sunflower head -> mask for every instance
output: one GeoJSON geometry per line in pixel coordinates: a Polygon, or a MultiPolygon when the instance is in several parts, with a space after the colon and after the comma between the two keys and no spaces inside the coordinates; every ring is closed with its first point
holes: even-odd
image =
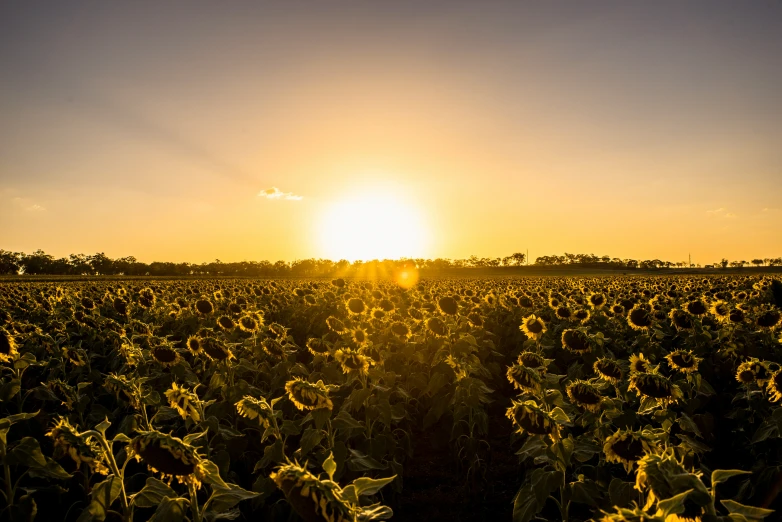
{"type": "Polygon", "coordinates": [[[234,329],[236,325],[235,324],[232,318],[226,315],[222,315],[217,319],[217,323],[220,328],[225,331],[229,331],[234,329]]]}
{"type": "Polygon", "coordinates": [[[326,323],[329,329],[334,332],[340,334],[346,332],[347,328],[344,323],[340,320],[333,316],[330,316],[326,319],[326,323]]]}
{"type": "Polygon", "coordinates": [[[540,390],[542,382],[541,374],[538,370],[520,364],[516,364],[509,367],[506,373],[506,376],[510,383],[517,389],[522,391],[535,392],[540,390]]]}
{"type": "Polygon", "coordinates": [[[630,373],[642,373],[650,371],[651,365],[649,361],[645,359],[644,355],[641,351],[639,354],[632,354],[629,360],[630,364],[630,373]]]}
{"type": "Polygon", "coordinates": [[[198,354],[202,350],[201,341],[198,336],[194,336],[190,335],[186,342],[187,349],[194,355],[198,354]]]}
{"type": "Polygon", "coordinates": [[[443,313],[447,315],[456,315],[458,312],[458,303],[454,297],[450,296],[444,296],[439,299],[437,303],[439,310],[443,313]]]}
{"type": "Polygon", "coordinates": [[[697,371],[699,363],[702,359],[694,355],[691,350],[680,349],[670,353],[665,357],[672,368],[683,373],[692,373],[697,371]]]}
{"type": "Polygon", "coordinates": [[[694,325],[691,314],[682,310],[678,309],[672,309],[668,315],[675,328],[679,330],[688,330],[692,329],[694,325]]]}
{"type": "Polygon", "coordinates": [[[704,315],[708,311],[708,307],[704,301],[700,299],[695,299],[687,303],[686,308],[687,312],[693,315],[698,316],[704,315]]]}
{"type": "Polygon", "coordinates": [[[531,339],[535,340],[539,340],[547,330],[545,323],[541,318],[533,314],[521,320],[523,321],[519,328],[523,332],[531,339]]]}
{"type": "Polygon", "coordinates": [[[105,455],[100,445],[90,437],[83,435],[65,418],[60,418],[53,428],[46,435],[52,438],[55,450],[55,458],[60,458],[67,454],[78,466],[83,463],[87,464],[92,471],[106,475],[110,472],[104,463],[105,455]]]}
{"type": "Polygon", "coordinates": [[[590,351],[592,346],[592,341],[588,335],[583,331],[579,329],[567,329],[562,332],[561,340],[563,347],[576,354],[584,354],[590,351]]]}
{"type": "Polygon", "coordinates": [[[313,410],[323,408],[331,410],[334,407],[331,399],[330,400],[328,387],[320,380],[316,383],[312,383],[297,377],[287,382],[285,386],[289,398],[299,410],[313,410]]]}
{"type": "Polygon", "coordinates": [[[344,373],[351,374],[366,375],[372,362],[370,358],[355,350],[347,348],[337,349],[334,355],[335,359],[340,363],[344,373]]]}
{"type": "Polygon", "coordinates": [[[782,370],[778,370],[773,373],[768,381],[767,388],[770,395],[769,399],[773,402],[776,402],[782,399],[782,370]]]}
{"type": "Polygon", "coordinates": [[[139,431],[137,436],[128,445],[129,456],[133,456],[139,461],[144,461],[152,472],[160,473],[163,480],[176,478],[178,482],[185,484],[191,484],[199,488],[204,475],[201,458],[198,454],[195,447],[179,438],[155,430],[151,431],[139,431]]]}
{"type": "Polygon", "coordinates": [[[552,361],[546,359],[538,353],[529,351],[524,351],[519,354],[517,363],[526,367],[536,369],[544,373],[548,365],[552,361]]]}
{"type": "Polygon", "coordinates": [[[628,390],[635,389],[640,395],[657,400],[659,404],[664,406],[678,402],[683,396],[681,389],[664,376],[656,373],[636,373],[631,375],[628,390]]]}
{"type": "Polygon", "coordinates": [[[366,309],[366,305],[362,299],[353,297],[355,298],[350,298],[347,302],[347,308],[350,313],[354,315],[358,315],[363,313],[366,309]]]}
{"type": "Polygon", "coordinates": [[[403,339],[409,338],[411,334],[409,327],[404,322],[400,321],[394,321],[390,326],[390,331],[395,335],[403,339]]]}
{"type": "Polygon", "coordinates": [[[263,429],[269,428],[270,420],[273,415],[273,411],[270,405],[264,397],[257,398],[250,396],[244,396],[241,400],[235,403],[238,414],[251,420],[256,420],[263,429]]]}
{"type": "Polygon", "coordinates": [[[777,326],[782,318],[782,314],[778,310],[774,309],[768,309],[759,315],[756,320],[756,324],[760,327],[766,329],[772,329],[777,326]]]}
{"type": "Polygon", "coordinates": [[[175,366],[182,358],[174,347],[166,343],[162,343],[151,346],[150,353],[155,361],[162,366],[167,367],[175,366]]]}
{"type": "Polygon", "coordinates": [[[448,328],[444,321],[438,317],[430,317],[426,322],[426,326],[429,332],[433,334],[438,337],[446,337],[448,334],[448,328]]]}
{"type": "Polygon", "coordinates": [[[641,307],[641,305],[635,305],[630,311],[627,316],[627,321],[630,327],[636,330],[645,331],[651,327],[653,323],[653,319],[651,313],[645,308],[641,307]]]}
{"type": "Polygon", "coordinates": [[[334,482],[328,479],[322,480],[296,463],[280,466],[270,477],[281,491],[299,516],[304,520],[311,521],[346,522],[356,520],[357,511],[343,496],[340,487],[334,482]]]}
{"type": "Polygon", "coordinates": [[[606,304],[606,300],[605,296],[601,293],[594,293],[590,295],[588,300],[590,305],[595,309],[600,309],[606,304]]]}
{"type": "Polygon", "coordinates": [[[201,339],[201,345],[203,353],[211,360],[222,361],[229,360],[234,358],[232,351],[220,341],[213,337],[205,337],[201,339]]]}
{"type": "Polygon", "coordinates": [[[307,340],[306,345],[309,352],[313,355],[328,355],[330,351],[328,344],[320,338],[311,338],[307,340]]]}
{"type": "Polygon", "coordinates": [[[608,462],[621,463],[629,474],[634,464],[646,454],[655,452],[656,447],[652,438],[639,431],[631,431],[619,430],[607,438],[603,446],[603,451],[608,462]]]}
{"type": "Polygon", "coordinates": [[[592,412],[599,412],[603,398],[597,386],[587,381],[579,380],[575,380],[567,385],[566,392],[571,401],[574,405],[592,412]]]}
{"type": "Polygon", "coordinates": [[[613,359],[602,357],[604,358],[597,359],[593,365],[593,369],[599,377],[613,384],[617,383],[622,379],[623,375],[622,369],[618,362],[613,359]]]}
{"type": "Polygon", "coordinates": [[[176,382],[172,382],[171,388],[164,393],[171,408],[176,410],[184,419],[190,418],[196,423],[200,421],[201,417],[199,412],[200,408],[200,400],[197,395],[186,388],[178,385],[176,382]]]}
{"type": "Polygon", "coordinates": [[[533,435],[548,435],[552,440],[557,441],[560,437],[560,424],[569,421],[566,414],[561,409],[557,408],[551,412],[547,412],[540,408],[534,400],[529,400],[522,402],[513,400],[511,407],[507,410],[506,415],[517,427],[518,432],[522,434],[526,432],[533,435]]]}
{"type": "Polygon", "coordinates": [[[196,300],[194,305],[197,312],[202,315],[206,315],[211,314],[214,310],[213,304],[207,299],[203,298],[196,300]]]}

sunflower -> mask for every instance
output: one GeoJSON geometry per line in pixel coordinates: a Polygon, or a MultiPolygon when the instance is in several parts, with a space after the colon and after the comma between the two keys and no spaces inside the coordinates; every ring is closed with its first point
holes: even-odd
{"type": "Polygon", "coordinates": [[[515,388],[520,390],[534,393],[540,391],[542,380],[540,373],[535,369],[526,366],[521,364],[517,364],[509,367],[506,373],[506,376],[509,381],[515,388]]]}
{"type": "Polygon", "coordinates": [[[162,366],[167,367],[175,366],[181,359],[179,353],[172,346],[165,344],[154,345],[150,350],[150,352],[154,360],[162,366]]]}
{"type": "MultiPolygon", "coordinates": [[[[512,400],[512,406],[507,409],[506,416],[518,427],[518,431],[521,435],[525,432],[534,435],[549,435],[554,442],[560,439],[560,423],[552,415],[552,414],[541,409],[534,400],[529,400],[522,402],[512,400]]],[[[562,412],[565,417],[567,416],[562,412]]]]}
{"type": "Polygon", "coordinates": [[[127,315],[127,302],[120,297],[118,297],[113,300],[112,305],[115,311],[120,315],[127,315]]]}
{"type": "Polygon", "coordinates": [[[287,382],[285,386],[289,398],[299,410],[311,410],[323,408],[331,410],[333,405],[328,393],[328,388],[321,379],[316,383],[311,383],[298,377],[287,382]]]}
{"type": "Polygon", "coordinates": [[[621,463],[629,474],[634,464],[646,454],[655,452],[656,448],[652,439],[640,431],[633,431],[619,430],[606,439],[603,446],[603,452],[608,462],[617,463],[621,463]]]}
{"type": "Polygon", "coordinates": [[[615,315],[620,315],[624,314],[624,307],[620,304],[613,304],[611,308],[611,312],[615,315]]]}
{"type": "Polygon", "coordinates": [[[529,368],[540,369],[544,373],[547,366],[550,361],[546,359],[538,353],[534,352],[525,351],[520,353],[518,357],[518,363],[529,368]]]}
{"type": "Polygon", "coordinates": [[[390,331],[395,335],[402,338],[402,339],[406,339],[410,337],[411,333],[409,328],[404,322],[398,321],[394,321],[390,326],[390,331]]]}
{"type": "Polygon", "coordinates": [[[286,358],[291,352],[287,350],[285,345],[278,340],[270,338],[266,338],[261,342],[261,346],[264,352],[274,359],[280,360],[286,358]]]}
{"type": "Polygon", "coordinates": [[[354,315],[358,315],[363,313],[366,309],[366,306],[363,300],[359,298],[352,298],[347,301],[347,308],[350,313],[354,315]]]}
{"type": "Polygon", "coordinates": [[[367,331],[361,328],[357,328],[352,331],[351,337],[356,344],[361,345],[365,344],[368,340],[368,336],[367,331]]]}
{"type": "Polygon", "coordinates": [[[693,328],[693,324],[692,317],[689,313],[679,309],[672,309],[668,315],[674,326],[679,330],[688,330],[693,328]]]}
{"type": "Polygon", "coordinates": [[[683,373],[692,373],[698,371],[698,364],[702,359],[694,355],[691,350],[680,349],[670,353],[665,357],[672,368],[683,373]]]}
{"type": "Polygon", "coordinates": [[[754,361],[750,360],[741,363],[737,369],[735,378],[739,382],[746,385],[755,382],[757,375],[756,376],[754,361]]]}
{"type": "Polygon", "coordinates": [[[212,303],[207,299],[203,298],[199,299],[195,302],[195,307],[196,311],[200,314],[205,315],[211,314],[214,310],[212,303]]]}
{"type": "Polygon", "coordinates": [[[433,334],[438,337],[444,337],[448,335],[448,328],[444,321],[438,317],[430,317],[426,322],[426,326],[429,331],[433,334]]]}
{"type": "Polygon", "coordinates": [[[14,337],[4,328],[0,328],[0,363],[6,363],[12,361],[18,353],[14,337]]]}
{"type": "Polygon", "coordinates": [[[197,395],[186,388],[178,386],[176,382],[172,382],[171,388],[164,393],[169,402],[170,407],[178,412],[185,420],[189,417],[196,423],[200,421],[201,417],[199,411],[200,401],[197,395]]]}
{"type": "Polygon", "coordinates": [[[576,380],[567,385],[566,392],[572,404],[579,407],[595,413],[600,410],[603,398],[600,393],[599,389],[594,385],[587,381],[580,380],[576,380]]]}
{"type": "Polygon", "coordinates": [[[593,366],[593,370],[597,373],[599,377],[613,384],[617,383],[622,379],[623,373],[621,368],[618,362],[612,359],[605,357],[596,360],[593,366]]]}
{"type": "Polygon", "coordinates": [[[591,349],[592,342],[589,336],[581,330],[567,329],[562,332],[561,340],[563,347],[576,354],[583,354],[589,352],[591,349]]]}
{"type": "Polygon", "coordinates": [[[238,414],[251,420],[257,420],[260,426],[264,429],[268,428],[270,424],[270,420],[273,414],[272,408],[264,397],[257,399],[251,396],[245,396],[235,404],[238,414]]]}
{"type": "Polygon", "coordinates": [[[630,311],[627,316],[628,325],[635,330],[646,331],[652,324],[652,317],[649,311],[639,305],[635,305],[630,311]]]}
{"type": "Polygon", "coordinates": [[[194,355],[198,354],[202,350],[200,338],[196,336],[192,335],[188,337],[186,343],[187,349],[194,355]]]}
{"type": "Polygon", "coordinates": [[[372,360],[368,357],[355,350],[344,348],[336,351],[334,357],[342,366],[343,373],[356,373],[360,375],[366,375],[372,360]]]}
{"type": "Polygon", "coordinates": [[[573,314],[573,318],[583,324],[590,320],[591,314],[589,310],[585,308],[578,308],[573,314]]]}
{"type": "Polygon", "coordinates": [[[558,319],[565,320],[571,320],[573,316],[573,313],[570,308],[564,305],[558,306],[555,311],[555,314],[558,319]]]}
{"type": "Polygon", "coordinates": [[[688,313],[697,316],[704,315],[708,310],[707,305],[700,299],[695,299],[687,303],[686,308],[688,313]]]}
{"type": "Polygon", "coordinates": [[[539,340],[547,330],[545,323],[541,318],[533,314],[523,319],[522,323],[519,328],[523,332],[527,335],[528,338],[535,340],[539,340]]]}
{"type": "Polygon", "coordinates": [[[320,338],[311,338],[307,340],[306,346],[309,352],[313,355],[326,355],[330,352],[328,344],[320,338]]]}
{"type": "Polygon", "coordinates": [[[125,375],[112,373],[109,373],[104,380],[104,386],[109,392],[114,393],[118,400],[120,393],[124,395],[125,399],[135,408],[140,408],[141,388],[141,381],[137,378],[129,378],[125,375]]]}
{"type": "Polygon", "coordinates": [[[730,308],[727,302],[723,300],[717,300],[712,303],[709,310],[712,315],[716,317],[719,321],[724,322],[728,321],[729,314],[730,308]]]}
{"type": "Polygon", "coordinates": [[[683,396],[681,389],[667,378],[662,375],[655,373],[636,373],[631,375],[628,390],[635,389],[640,395],[657,400],[659,404],[666,406],[678,402],[683,396]]]}
{"type": "Polygon", "coordinates": [[[606,300],[605,296],[601,293],[594,293],[590,295],[588,300],[590,305],[595,309],[600,309],[606,304],[606,300]]]}
{"type": "Polygon", "coordinates": [[[768,381],[767,388],[770,395],[769,399],[773,402],[776,402],[782,399],[782,370],[778,370],[773,373],[768,381]]]}
{"type": "Polygon", "coordinates": [[[203,353],[211,360],[222,361],[232,359],[235,357],[234,356],[231,350],[221,342],[215,338],[211,337],[206,337],[201,339],[201,345],[203,353]]]}
{"type": "Polygon", "coordinates": [[[128,454],[147,464],[150,471],[160,473],[163,480],[176,478],[179,483],[200,487],[201,481],[205,475],[201,458],[198,454],[196,448],[181,439],[153,430],[155,431],[139,431],[137,436],[128,444],[128,454]]]}
{"type": "Polygon", "coordinates": [[[269,476],[282,492],[297,514],[305,521],[349,522],[357,520],[358,512],[343,496],[342,491],[337,484],[330,480],[322,480],[297,464],[286,464],[279,468],[269,476]]]}
{"type": "Polygon", "coordinates": [[[92,471],[108,476],[109,470],[104,463],[105,455],[102,449],[91,437],[80,434],[75,427],[71,425],[67,419],[61,417],[52,429],[46,435],[52,438],[55,451],[54,458],[60,458],[66,454],[79,466],[83,463],[87,464],[92,471]]]}
{"type": "Polygon", "coordinates": [[[236,326],[234,322],[229,316],[224,315],[217,318],[217,324],[222,330],[227,331],[233,330],[236,326]]]}
{"type": "Polygon", "coordinates": [[[458,303],[453,297],[449,296],[444,296],[438,300],[437,305],[441,312],[448,315],[456,315],[458,312],[458,303]]]}
{"type": "Polygon", "coordinates": [[[739,308],[734,308],[729,311],[728,318],[729,322],[735,324],[742,323],[745,319],[745,315],[743,310],[739,308]]]}
{"type": "Polygon", "coordinates": [[[756,322],[757,326],[767,329],[772,329],[777,326],[782,318],[782,314],[778,311],[774,309],[770,309],[765,311],[757,317],[756,322]]]}
{"type": "Polygon", "coordinates": [[[326,324],[330,330],[336,333],[344,333],[347,329],[343,322],[333,316],[329,316],[326,320],[326,324]]]}
{"type": "Polygon", "coordinates": [[[651,366],[648,360],[646,360],[644,355],[641,351],[641,353],[631,355],[629,360],[630,364],[630,369],[631,373],[642,373],[650,371],[651,366]]]}

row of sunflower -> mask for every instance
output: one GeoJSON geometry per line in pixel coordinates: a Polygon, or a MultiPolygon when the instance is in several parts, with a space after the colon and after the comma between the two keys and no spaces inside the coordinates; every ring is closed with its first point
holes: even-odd
{"type": "Polygon", "coordinates": [[[0,287],[0,455],[3,465],[4,520],[211,520],[243,517],[287,520],[293,510],[306,521],[386,520],[407,496],[404,480],[434,438],[453,455],[452,472],[463,475],[474,502],[493,480],[491,464],[502,459],[518,462],[517,493],[507,504],[507,518],[523,522],[537,518],[581,520],[763,519],[780,503],[774,489],[782,462],[779,440],[782,429],[778,281],[768,277],[666,277],[634,277],[429,280],[406,289],[385,281],[307,280],[115,280],[3,283],[0,287]],[[510,440],[498,444],[497,436],[506,432],[510,440]]]}

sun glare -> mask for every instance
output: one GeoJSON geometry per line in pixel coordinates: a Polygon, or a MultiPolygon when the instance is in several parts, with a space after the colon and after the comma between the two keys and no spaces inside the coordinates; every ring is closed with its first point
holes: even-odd
{"type": "Polygon", "coordinates": [[[325,256],[332,259],[361,260],[410,258],[424,256],[426,234],[422,216],[410,203],[388,194],[375,195],[371,194],[338,201],[327,208],[320,223],[319,235],[325,256]]]}

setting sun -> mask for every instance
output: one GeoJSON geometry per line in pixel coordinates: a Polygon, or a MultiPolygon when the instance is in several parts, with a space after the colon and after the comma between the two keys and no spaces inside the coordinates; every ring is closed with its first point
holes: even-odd
{"type": "Polygon", "coordinates": [[[318,233],[321,243],[323,255],[333,259],[359,260],[388,259],[423,256],[426,249],[426,230],[423,218],[411,202],[387,193],[380,194],[361,194],[337,201],[327,207],[318,221],[318,233]]]}

